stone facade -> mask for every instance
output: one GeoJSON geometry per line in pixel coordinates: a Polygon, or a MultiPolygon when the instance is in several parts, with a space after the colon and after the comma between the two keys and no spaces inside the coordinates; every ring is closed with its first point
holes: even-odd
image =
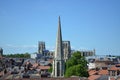
{"type": "Polygon", "coordinates": [[[70,41],[62,41],[63,47],[64,58],[65,62],[69,59],[71,54],[71,50],[70,41]]]}
{"type": "Polygon", "coordinates": [[[95,50],[96,49],[92,50],[80,51],[81,52],[81,56],[87,57],[90,56],[95,56],[95,50]]]}
{"type": "Polygon", "coordinates": [[[4,49],[0,48],[0,57],[4,56],[3,55],[3,50],[4,49]]]}
{"type": "Polygon", "coordinates": [[[44,54],[44,50],[46,49],[45,46],[45,42],[41,41],[39,41],[38,44],[38,53],[45,55],[44,54]]]}

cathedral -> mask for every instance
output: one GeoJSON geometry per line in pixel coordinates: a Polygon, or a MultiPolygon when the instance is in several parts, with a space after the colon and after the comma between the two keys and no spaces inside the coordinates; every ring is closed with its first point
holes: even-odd
{"type": "Polygon", "coordinates": [[[60,17],[59,15],[58,26],[58,30],[57,34],[56,43],[55,51],[53,63],[53,69],[52,76],[55,77],[64,77],[65,68],[65,64],[63,51],[62,42],[62,37],[61,26],[60,17]]]}
{"type": "Polygon", "coordinates": [[[3,50],[4,49],[0,48],[0,58],[2,58],[3,54],[3,50]]]}

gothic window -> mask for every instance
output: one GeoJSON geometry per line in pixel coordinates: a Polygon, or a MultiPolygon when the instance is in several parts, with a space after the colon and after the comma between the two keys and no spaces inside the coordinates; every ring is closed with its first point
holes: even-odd
{"type": "Polygon", "coordinates": [[[60,76],[60,64],[61,63],[57,62],[57,76],[60,76]]]}

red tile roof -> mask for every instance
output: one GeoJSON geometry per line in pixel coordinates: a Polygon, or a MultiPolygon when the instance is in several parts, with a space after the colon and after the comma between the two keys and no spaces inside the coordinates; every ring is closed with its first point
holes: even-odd
{"type": "Polygon", "coordinates": [[[98,74],[103,75],[108,75],[108,70],[99,70],[98,74]]]}
{"type": "Polygon", "coordinates": [[[33,66],[33,67],[37,67],[38,65],[38,63],[34,63],[33,66]]]}
{"type": "Polygon", "coordinates": [[[115,70],[115,71],[119,69],[115,66],[112,66],[112,68],[111,66],[109,70],[115,70]]]}
{"type": "Polygon", "coordinates": [[[45,70],[50,69],[50,66],[38,66],[38,69],[45,70]]]}
{"type": "Polygon", "coordinates": [[[110,80],[115,80],[115,78],[110,78],[110,80]]]}
{"type": "Polygon", "coordinates": [[[88,77],[88,80],[94,80],[99,78],[101,76],[99,75],[92,75],[88,77]]]}
{"type": "Polygon", "coordinates": [[[89,75],[93,75],[97,73],[97,71],[95,70],[89,70],[88,73],[89,71],[89,75]]]}

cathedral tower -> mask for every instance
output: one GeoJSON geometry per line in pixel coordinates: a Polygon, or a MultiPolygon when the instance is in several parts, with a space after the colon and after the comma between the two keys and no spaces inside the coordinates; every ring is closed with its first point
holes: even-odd
{"type": "Polygon", "coordinates": [[[59,17],[58,26],[58,30],[57,34],[56,43],[55,51],[53,65],[53,77],[64,77],[64,72],[65,66],[64,59],[63,55],[64,56],[63,52],[62,41],[62,37],[61,28],[60,15],[59,17]]]}
{"type": "Polygon", "coordinates": [[[2,58],[3,54],[3,50],[4,49],[0,48],[0,58],[2,58]]]}
{"type": "Polygon", "coordinates": [[[38,53],[43,54],[41,55],[45,56],[44,51],[46,50],[45,46],[45,42],[41,41],[39,41],[38,44],[38,53]]]}

